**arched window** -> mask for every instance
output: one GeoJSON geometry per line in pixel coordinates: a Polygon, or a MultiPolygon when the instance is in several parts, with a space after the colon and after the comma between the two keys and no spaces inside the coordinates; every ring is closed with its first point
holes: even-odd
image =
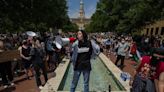
{"type": "Polygon", "coordinates": [[[155,33],[155,35],[158,35],[159,27],[157,27],[155,33]]]}

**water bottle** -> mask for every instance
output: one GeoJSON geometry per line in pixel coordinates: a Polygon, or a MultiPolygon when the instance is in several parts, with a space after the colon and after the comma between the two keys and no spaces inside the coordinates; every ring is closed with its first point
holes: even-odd
{"type": "Polygon", "coordinates": [[[129,74],[125,72],[123,72],[123,74],[122,72],[120,76],[123,81],[127,81],[125,80],[130,79],[130,74],[129,74]]]}
{"type": "Polygon", "coordinates": [[[121,76],[120,76],[123,81],[126,81],[126,75],[124,71],[122,74],[121,72],[121,76]]]}

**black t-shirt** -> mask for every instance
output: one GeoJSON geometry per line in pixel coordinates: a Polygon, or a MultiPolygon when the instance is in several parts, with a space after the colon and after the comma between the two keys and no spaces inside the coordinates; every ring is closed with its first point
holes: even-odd
{"type": "Polygon", "coordinates": [[[74,70],[89,70],[90,72],[91,68],[91,64],[90,61],[92,52],[92,48],[91,43],[90,41],[85,41],[87,42],[79,42],[78,49],[81,49],[86,48],[87,49],[88,47],[89,50],[85,52],[80,53],[79,51],[77,57],[77,62],[76,62],[74,70]]]}
{"type": "MultiPolygon", "coordinates": [[[[30,52],[31,48],[29,47],[26,48],[22,47],[21,51],[22,49],[22,53],[25,57],[29,57],[30,56],[30,52]]],[[[21,59],[24,61],[29,61],[23,58],[21,59]]]]}

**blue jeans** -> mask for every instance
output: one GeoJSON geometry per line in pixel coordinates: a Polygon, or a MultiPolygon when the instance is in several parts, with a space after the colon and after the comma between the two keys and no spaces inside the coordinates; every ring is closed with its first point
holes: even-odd
{"type": "Polygon", "coordinates": [[[80,77],[81,73],[83,73],[84,83],[84,92],[89,92],[89,83],[90,71],[74,71],[73,79],[72,82],[70,92],[75,92],[78,82],[78,81],[80,77]]]}

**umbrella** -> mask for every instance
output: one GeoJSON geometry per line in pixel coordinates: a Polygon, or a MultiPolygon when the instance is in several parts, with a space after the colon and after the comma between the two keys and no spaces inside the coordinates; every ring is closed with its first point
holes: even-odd
{"type": "Polygon", "coordinates": [[[35,32],[31,31],[27,31],[26,34],[29,36],[33,37],[37,35],[35,32]]]}

